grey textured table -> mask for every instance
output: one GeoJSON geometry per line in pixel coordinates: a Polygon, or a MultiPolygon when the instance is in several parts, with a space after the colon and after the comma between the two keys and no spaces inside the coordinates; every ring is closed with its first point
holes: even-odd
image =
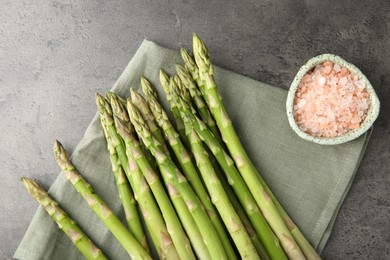
{"type": "Polygon", "coordinates": [[[59,137],[70,151],[75,147],[96,111],[93,97],[96,91],[104,92],[111,87],[144,38],[149,39],[169,48],[191,47],[191,32],[197,32],[208,44],[213,60],[218,65],[261,81],[286,89],[300,66],[313,56],[323,53],[336,53],[358,66],[367,76],[375,88],[382,102],[381,113],[375,125],[373,135],[354,182],[337,219],[332,235],[322,255],[326,259],[390,259],[390,122],[388,116],[390,112],[390,2],[385,0],[354,1],[283,1],[162,1],[158,4],[151,1],[58,1],[54,0],[22,1],[0,0],[0,142],[1,178],[0,201],[0,259],[10,259],[26,230],[38,204],[27,195],[19,181],[21,175],[38,179],[48,188],[54,180],[59,171],[52,157],[52,142],[59,137]]]}

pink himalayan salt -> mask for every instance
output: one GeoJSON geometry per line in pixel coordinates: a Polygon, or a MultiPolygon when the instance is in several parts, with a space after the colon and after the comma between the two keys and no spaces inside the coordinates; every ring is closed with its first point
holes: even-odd
{"type": "Polygon", "coordinates": [[[294,101],[294,117],[300,129],[305,132],[313,136],[320,137],[333,137],[340,136],[349,131],[359,128],[366,116],[370,104],[369,95],[363,80],[359,79],[356,75],[351,74],[348,69],[332,62],[326,61],[304,75],[298,87],[294,101]]]}

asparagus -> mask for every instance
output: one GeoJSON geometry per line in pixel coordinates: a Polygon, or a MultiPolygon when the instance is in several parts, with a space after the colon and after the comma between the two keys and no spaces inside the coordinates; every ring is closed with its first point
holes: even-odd
{"type": "Polygon", "coordinates": [[[239,252],[242,259],[260,259],[254,246],[239,217],[235,211],[219,180],[209,159],[207,151],[204,148],[196,132],[192,129],[190,136],[191,147],[201,174],[209,192],[213,202],[221,216],[239,252]]]}
{"type": "MultiPolygon", "coordinates": [[[[152,239],[161,258],[177,259],[179,256],[173,244],[165,223],[160,211],[150,190],[148,185],[145,181],[143,175],[140,171],[132,158],[127,156],[124,141],[119,135],[115,126],[114,125],[113,113],[111,107],[105,99],[99,95],[97,95],[97,102],[100,113],[108,133],[109,133],[112,144],[116,150],[120,161],[130,183],[133,188],[135,195],[135,197],[139,204],[148,228],[151,234],[152,239]]],[[[109,98],[117,100],[115,94],[110,94],[109,98]]]]}
{"type": "MultiPolygon", "coordinates": [[[[211,219],[221,240],[221,241],[225,248],[227,254],[230,259],[235,259],[236,257],[233,248],[225,231],[222,224],[220,218],[216,214],[214,208],[211,204],[207,195],[207,201],[205,200],[203,204],[211,217],[211,219]],[[214,213],[211,215],[209,210],[214,213]]],[[[176,74],[173,78],[174,84],[169,85],[171,93],[175,91],[181,95],[181,96],[186,102],[191,103],[191,98],[189,92],[182,83],[179,77],[176,74]]],[[[185,129],[187,137],[190,143],[190,149],[193,149],[193,144],[194,140],[191,140],[193,137],[191,129],[186,123],[185,125],[185,129]]],[[[196,175],[200,182],[202,184],[198,176],[198,172],[194,169],[195,171],[193,175],[197,174],[196,175]]],[[[170,102],[171,107],[175,107],[177,105],[173,102],[170,102]]],[[[206,190],[204,189],[203,184],[201,187],[206,194],[207,194],[206,190]]],[[[191,107],[194,114],[197,112],[191,107]]],[[[202,197],[198,195],[202,201],[203,203],[202,197]]],[[[190,162],[192,166],[193,165],[191,160],[190,162]]],[[[172,93],[169,95],[174,96],[172,93]]]]}
{"type": "Polygon", "coordinates": [[[232,156],[242,177],[243,177],[257,204],[260,208],[275,233],[280,240],[281,244],[288,256],[292,259],[304,259],[305,257],[293,237],[290,231],[277,209],[270,196],[265,189],[259,178],[259,174],[246,153],[234,129],[231,121],[227,114],[226,110],[218,93],[216,84],[213,76],[214,70],[208,55],[208,52],[206,47],[195,33],[193,36],[193,44],[195,60],[199,70],[199,77],[204,83],[203,94],[209,107],[211,113],[216,121],[222,135],[222,137],[232,156]]]}
{"type": "Polygon", "coordinates": [[[136,92],[135,92],[133,88],[130,88],[131,98],[132,101],[141,113],[147,124],[151,132],[162,145],[166,153],[170,153],[169,152],[164,140],[163,135],[160,130],[160,129],[156,123],[153,115],[151,111],[145,98],[136,92]]]}
{"type": "Polygon", "coordinates": [[[60,229],[65,233],[72,242],[84,256],[87,259],[97,259],[102,260],[107,258],[103,253],[88,237],[81,229],[74,220],[70,218],[67,214],[59,205],[54,199],[50,197],[48,193],[39,184],[32,180],[27,178],[21,178],[22,181],[29,194],[41,205],[54,220],[57,224],[60,229]]]}
{"type": "Polygon", "coordinates": [[[128,101],[127,106],[132,124],[133,124],[138,135],[155,157],[162,173],[172,182],[185,202],[198,227],[209,250],[212,259],[227,259],[225,251],[216,231],[215,230],[206,212],[198,198],[185,178],[173,162],[169,155],[166,154],[157,140],[151,133],[141,115],[130,101],[128,101]]]}
{"type": "MultiPolygon", "coordinates": [[[[171,111],[176,123],[176,128],[182,141],[187,148],[191,147],[190,146],[190,143],[187,137],[185,130],[185,126],[183,121],[180,115],[180,111],[174,106],[170,106],[171,111]]],[[[172,98],[169,93],[170,91],[170,84],[174,84],[173,79],[169,78],[169,77],[161,68],[160,70],[160,81],[164,91],[165,92],[168,103],[171,103],[172,99],[172,98]]]]}
{"type": "MultiPolygon", "coordinates": [[[[202,175],[204,180],[209,175],[211,171],[219,180],[220,177],[222,181],[227,182],[223,177],[219,167],[215,164],[215,160],[212,154],[204,148],[199,137],[190,124],[185,124],[187,133],[189,137],[191,144],[191,148],[197,160],[197,164],[202,175]],[[211,157],[214,160],[210,160],[211,157]]],[[[256,242],[253,245],[256,249],[262,259],[269,259],[268,255],[258,239],[257,234],[253,229],[250,229],[251,226],[249,221],[249,226],[243,225],[243,231],[246,236],[245,239],[249,238],[249,233],[251,238],[257,238],[252,241],[256,242]]],[[[193,114],[196,114],[196,110],[192,108],[191,98],[183,92],[182,87],[178,81],[177,88],[171,89],[173,93],[179,94],[182,100],[187,103],[188,107],[193,111],[193,114]]],[[[222,200],[223,202],[226,197],[229,203],[228,207],[225,203],[223,209],[227,210],[233,209],[233,212],[230,212],[231,215],[237,214],[238,220],[242,221],[242,225],[244,223],[241,219],[242,216],[239,216],[236,212],[234,207],[231,203],[228,197],[227,193],[230,189],[229,185],[225,185],[229,187],[225,192],[225,186],[224,188],[221,182],[219,185],[222,189],[223,193],[222,200]]],[[[178,65],[177,66],[178,71],[183,75],[185,69],[178,65]]],[[[241,212],[244,214],[243,220],[248,220],[245,213],[241,212]]],[[[230,196],[241,206],[235,197],[230,196]]],[[[207,112],[210,116],[208,109],[204,106],[204,107],[207,112]]],[[[242,235],[241,237],[236,239],[241,239],[241,244],[243,239],[242,235]]],[[[209,189],[210,195],[213,192],[209,189]]],[[[244,252],[248,252],[248,249],[245,249],[244,252]]],[[[237,247],[241,253],[239,245],[237,247]]],[[[184,115],[182,112],[181,114],[182,118],[184,115]]],[[[175,94],[171,95],[175,98],[175,94]]],[[[236,208],[240,209],[239,208],[236,204],[236,208]]],[[[184,118],[183,120],[185,123],[186,121],[184,118]]],[[[227,225],[226,221],[224,225],[227,225]]],[[[223,214],[219,211],[221,215],[223,214]]]]}
{"type": "Polygon", "coordinates": [[[199,70],[195,62],[194,57],[187,52],[183,47],[181,50],[181,54],[182,58],[185,63],[185,67],[190,74],[191,74],[192,78],[196,83],[199,89],[203,96],[204,90],[204,83],[199,74],[199,70]]]}
{"type": "MultiPolygon", "coordinates": [[[[199,229],[196,224],[191,215],[184,202],[172,184],[168,183],[167,187],[171,197],[171,199],[174,203],[175,207],[189,237],[195,251],[199,259],[210,259],[210,255],[201,235],[199,229]]],[[[173,151],[175,152],[175,149],[172,148],[172,144],[175,140],[181,143],[180,138],[178,138],[178,135],[175,131],[175,139],[171,139],[165,132],[163,125],[161,124],[162,120],[157,120],[160,114],[156,114],[151,105],[150,101],[155,101],[159,105],[157,101],[157,93],[150,83],[146,78],[142,77],[141,80],[142,89],[147,99],[150,108],[155,118],[158,125],[163,131],[165,137],[170,144],[173,151]]],[[[184,157],[191,156],[186,153],[181,155],[180,157],[184,157]]],[[[170,123],[168,118],[164,112],[166,122],[170,123]]],[[[178,155],[175,157],[179,157],[178,155]]]]}
{"type": "Polygon", "coordinates": [[[170,122],[167,115],[157,100],[148,96],[149,106],[158,124],[163,131],[164,135],[177,158],[184,173],[206,210],[218,234],[229,258],[235,259],[235,254],[228,237],[225,232],[224,228],[211,202],[208,194],[204,187],[202,182],[188,152],[187,151],[170,122]]]}
{"type": "MultiPolygon", "coordinates": [[[[184,61],[191,63],[185,67],[181,65],[176,66],[177,73],[185,86],[188,89],[196,107],[203,121],[209,128],[219,142],[223,144],[219,131],[203,99],[202,95],[197,87],[197,83],[195,83],[193,78],[191,74],[190,76],[189,68],[192,68],[193,72],[196,66],[192,57],[187,53],[185,49],[181,50],[184,61]],[[193,66],[189,65],[193,63],[193,66]]],[[[212,154],[208,152],[210,159],[210,161],[217,175],[220,180],[225,191],[235,210],[239,216],[245,227],[256,249],[260,255],[262,259],[269,259],[269,258],[264,247],[261,243],[248,218],[242,206],[234,194],[223,175],[220,168],[212,154]]]]}
{"type": "Polygon", "coordinates": [[[148,97],[158,99],[158,97],[157,93],[151,83],[143,76],[141,78],[141,84],[142,90],[146,97],[148,97]]]}
{"type": "MultiPolygon", "coordinates": [[[[125,141],[127,154],[133,158],[134,162],[134,168],[136,167],[140,169],[150,184],[150,186],[160,206],[162,212],[166,221],[167,226],[179,255],[181,259],[196,259],[192,251],[191,246],[169,200],[156,174],[148,161],[144,155],[139,143],[135,137],[133,128],[130,123],[125,107],[120,104],[114,97],[111,101],[114,114],[114,121],[119,133],[125,141]]],[[[177,200],[180,204],[181,197],[175,200],[174,206],[178,205],[177,200]]],[[[184,201],[181,202],[184,207],[184,211],[186,209],[184,201]]],[[[197,234],[195,229],[194,235],[197,234]]]]}
{"type": "Polygon", "coordinates": [[[131,233],[126,228],[119,219],[115,216],[111,210],[95,192],[90,184],[79,174],[70,160],[66,151],[60,142],[56,141],[55,143],[54,150],[55,157],[58,164],[68,180],[76,189],[96,214],[122,245],[128,253],[132,259],[152,259],[146,251],[131,233]]]}
{"type": "Polygon", "coordinates": [[[133,196],[133,192],[128,181],[126,177],[123,169],[118,158],[118,155],[113,145],[105,124],[103,120],[105,118],[100,117],[103,130],[105,138],[107,142],[107,148],[109,152],[112,169],[119,194],[120,199],[124,210],[127,223],[130,231],[144,247],[146,249],[148,249],[146,238],[143,231],[141,221],[137,210],[136,203],[133,196]],[[142,241],[143,237],[145,240],[142,241]]]}
{"type": "Polygon", "coordinates": [[[177,217],[175,211],[172,207],[168,197],[165,192],[164,188],[158,179],[155,175],[147,160],[142,156],[142,152],[139,148],[140,144],[133,135],[131,139],[127,138],[127,145],[134,151],[133,153],[137,155],[136,158],[138,164],[149,181],[151,188],[153,191],[166,220],[172,237],[177,247],[183,251],[182,253],[178,250],[183,259],[191,259],[195,258],[191,254],[191,249],[187,237],[183,236],[184,232],[181,225],[182,224],[186,231],[195,250],[195,251],[200,259],[211,259],[210,255],[206,246],[203,241],[202,236],[182,197],[178,195],[170,181],[165,179],[167,185],[167,189],[172,202],[181,220],[181,224],[177,217]]]}
{"type": "Polygon", "coordinates": [[[181,65],[177,65],[176,68],[177,73],[186,88],[188,89],[191,96],[202,120],[208,127],[212,132],[218,141],[223,145],[223,142],[217,126],[206,105],[203,99],[202,95],[193,79],[186,68],[181,65]]]}
{"type": "MultiPolygon", "coordinates": [[[[154,121],[153,117],[150,112],[145,101],[142,96],[141,96],[137,93],[131,88],[130,87],[130,91],[131,97],[132,99],[142,112],[145,113],[145,117],[148,118],[147,121],[149,125],[153,131],[152,131],[156,136],[160,136],[161,138],[161,133],[154,121]]],[[[157,164],[154,157],[153,156],[148,150],[148,149],[141,144],[144,154],[147,158],[153,168],[154,171],[159,175],[157,164]]],[[[123,100],[120,100],[124,107],[126,107],[126,105],[127,101],[122,99],[123,100]]],[[[121,99],[118,95],[117,98],[121,99]]]]}
{"type": "Polygon", "coordinates": [[[187,104],[181,99],[179,95],[175,95],[175,101],[183,114],[183,118],[186,124],[190,124],[195,130],[200,137],[207,145],[223,169],[227,177],[229,183],[233,188],[236,194],[244,208],[252,224],[271,258],[280,259],[287,259],[280,247],[278,239],[273,234],[264,217],[259,210],[254,199],[245,183],[234,164],[232,160],[224,150],[222,146],[215,138],[211,132],[204,123],[191,112],[187,104]]]}
{"type": "Polygon", "coordinates": [[[181,95],[184,100],[190,100],[191,98],[189,90],[185,87],[180,78],[176,73],[172,78],[174,83],[176,84],[170,85],[169,86],[171,92],[171,88],[174,87],[179,91],[181,95]]]}
{"type": "Polygon", "coordinates": [[[250,220],[246,214],[244,209],[240,202],[229,185],[226,179],[223,175],[223,173],[219,166],[214,163],[217,163],[215,159],[212,154],[209,153],[210,161],[217,175],[217,176],[221,183],[223,188],[227,195],[234,209],[238,215],[242,222],[252,242],[260,256],[264,260],[271,260],[266,250],[262,244],[257,234],[252,225],[250,220]]]}

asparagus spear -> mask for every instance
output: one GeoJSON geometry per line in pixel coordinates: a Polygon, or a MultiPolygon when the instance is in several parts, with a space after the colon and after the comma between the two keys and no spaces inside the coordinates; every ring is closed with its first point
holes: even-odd
{"type": "MultiPolygon", "coordinates": [[[[185,126],[182,119],[180,115],[180,111],[174,106],[170,106],[171,111],[176,123],[176,128],[182,141],[187,148],[191,147],[190,146],[190,143],[187,137],[185,130],[185,126]]],[[[172,98],[169,93],[170,91],[170,84],[174,84],[173,79],[169,78],[169,77],[161,68],[160,70],[160,81],[164,91],[165,92],[168,103],[171,103],[172,99],[172,98]]]]}
{"type": "Polygon", "coordinates": [[[185,67],[190,74],[191,74],[192,78],[196,83],[199,89],[203,96],[204,88],[204,83],[199,74],[199,70],[195,62],[194,57],[187,52],[188,51],[183,48],[181,50],[181,54],[182,58],[185,63],[185,67]]]}
{"type": "Polygon", "coordinates": [[[132,259],[152,259],[149,255],[136,239],[131,234],[117,217],[113,213],[111,210],[95,192],[92,187],[77,171],[74,166],[70,161],[66,151],[60,142],[56,141],[55,143],[54,150],[55,157],[58,164],[68,180],[76,189],[101,220],[117,239],[129,254],[132,259]]]}
{"type": "MultiPolygon", "coordinates": [[[[113,112],[110,105],[104,98],[97,94],[97,102],[99,111],[104,119],[103,121],[112,141],[112,143],[118,154],[118,157],[122,164],[127,166],[123,168],[133,188],[138,202],[142,211],[153,241],[161,258],[178,259],[179,257],[177,252],[173,244],[164,220],[147,183],[146,183],[143,175],[135,163],[132,157],[128,157],[123,139],[120,137],[114,124],[113,112]]],[[[110,93],[109,97],[119,103],[116,94],[110,93]]]]}
{"type": "Polygon", "coordinates": [[[164,134],[176,156],[185,175],[189,181],[193,189],[199,198],[206,210],[218,234],[229,257],[233,259],[236,257],[227,235],[217,213],[214,208],[211,202],[208,194],[204,187],[202,182],[188,152],[187,151],[170,122],[166,113],[156,99],[148,97],[149,105],[154,116],[161,129],[162,129],[164,134]]]}
{"type": "Polygon", "coordinates": [[[151,133],[141,115],[130,101],[128,101],[127,106],[131,121],[135,128],[135,129],[139,136],[155,157],[162,173],[168,178],[169,178],[184,200],[198,227],[209,250],[212,259],[227,259],[225,251],[216,231],[215,230],[207,214],[198,198],[185,178],[173,162],[169,155],[166,154],[157,140],[151,133]]]}
{"type": "MultiPolygon", "coordinates": [[[[158,172],[158,168],[154,158],[152,154],[143,146],[142,148],[144,152],[144,154],[148,159],[153,168],[154,172],[155,170],[157,174],[158,172]]],[[[118,100],[124,105],[122,106],[126,106],[127,101],[120,97],[121,96],[116,95],[113,93],[107,93],[107,95],[111,94],[110,95],[109,101],[112,95],[115,95],[118,100]]],[[[156,134],[158,134],[159,130],[158,128],[153,127],[153,125],[151,127],[157,131],[156,134]]],[[[132,92],[132,88],[131,87],[130,92],[132,92]]],[[[151,124],[153,124],[153,122],[152,120],[151,124]]],[[[148,111],[145,112],[148,113],[148,111]]],[[[142,103],[142,100],[141,101],[142,103]]]]}
{"type": "MultiPolygon", "coordinates": [[[[209,214],[223,245],[224,245],[227,254],[230,259],[235,259],[236,257],[232,246],[228,238],[221,222],[217,215],[215,214],[210,215],[210,212],[208,211],[209,214]]],[[[176,74],[173,78],[175,84],[171,84],[169,85],[171,93],[174,92],[180,93],[181,97],[188,103],[191,104],[191,98],[188,90],[185,88],[180,79],[176,74]]],[[[192,140],[193,136],[191,133],[191,127],[185,123],[185,129],[187,137],[190,143],[190,149],[193,150],[193,142],[197,140],[192,140]]],[[[207,210],[212,210],[212,212],[215,212],[214,208],[208,200],[203,203],[207,210]]],[[[176,106],[175,102],[170,102],[171,108],[176,106]]],[[[195,115],[197,111],[191,107],[190,107],[195,115]]],[[[202,184],[202,188],[207,195],[207,193],[204,188],[202,184]]],[[[196,176],[198,176],[198,174],[195,170],[196,176]]],[[[175,94],[171,94],[172,98],[175,94]]],[[[198,195],[202,201],[202,197],[198,195]]]]}
{"type": "MultiPolygon", "coordinates": [[[[135,137],[133,128],[130,123],[125,107],[116,100],[118,99],[112,98],[111,102],[114,114],[114,121],[119,133],[126,143],[126,149],[128,156],[133,158],[135,165],[134,167],[139,167],[142,172],[149,182],[157,201],[161,205],[160,207],[166,221],[167,226],[179,255],[183,259],[196,259],[192,251],[191,246],[169,200],[156,174],[148,161],[144,155],[138,141],[135,137]]],[[[180,204],[181,197],[174,200],[174,205],[177,206],[177,200],[180,204]]],[[[183,200],[182,205],[184,206],[184,210],[187,209],[183,200]]]]}
{"type": "Polygon", "coordinates": [[[238,215],[242,222],[252,242],[260,256],[262,260],[271,260],[266,250],[262,244],[250,220],[246,214],[244,209],[240,202],[229,185],[222,171],[216,164],[215,158],[212,154],[208,152],[210,159],[210,161],[217,175],[217,176],[221,183],[223,188],[227,195],[234,209],[238,215]]]}
{"type": "MultiPolygon", "coordinates": [[[[223,144],[218,128],[208,109],[208,108],[204,101],[201,93],[197,86],[197,84],[194,80],[192,75],[190,75],[189,69],[193,70],[193,74],[198,75],[196,65],[192,58],[184,48],[181,51],[183,59],[189,63],[186,67],[179,65],[176,66],[177,73],[185,86],[188,89],[201,118],[208,127],[218,141],[223,144]]],[[[219,179],[235,210],[239,216],[251,238],[252,242],[256,248],[262,259],[269,259],[269,258],[264,247],[261,243],[248,218],[242,206],[234,194],[223,175],[212,154],[209,153],[210,161],[219,179]]]]}
{"type": "Polygon", "coordinates": [[[158,99],[158,97],[157,93],[151,83],[143,76],[141,78],[141,85],[143,92],[148,99],[148,97],[158,99]]]}
{"type": "MultiPolygon", "coordinates": [[[[192,98],[197,109],[204,123],[208,126],[210,130],[214,135],[217,140],[223,145],[222,139],[219,132],[218,128],[205,103],[201,94],[188,69],[180,65],[176,65],[176,71],[183,83],[189,91],[192,98]]],[[[210,152],[208,152],[212,166],[221,182],[223,187],[231,202],[235,210],[243,223],[246,230],[250,236],[251,240],[257,251],[262,259],[270,259],[264,247],[261,243],[246,214],[240,203],[234,194],[222,173],[219,166],[210,152]]],[[[190,63],[193,58],[186,52],[185,48],[181,50],[183,56],[185,60],[189,60],[190,63]]]]}
{"type": "Polygon", "coordinates": [[[223,169],[227,177],[229,183],[233,188],[236,194],[244,208],[256,231],[271,258],[280,259],[287,259],[280,247],[279,242],[272,232],[267,222],[257,206],[256,203],[249,190],[234,164],[232,160],[224,150],[222,146],[215,138],[211,132],[203,122],[193,114],[187,104],[181,99],[179,95],[175,95],[174,98],[177,105],[183,114],[183,118],[186,124],[190,124],[195,130],[200,137],[207,145],[223,169]]]}
{"type": "Polygon", "coordinates": [[[199,70],[200,79],[204,82],[204,86],[203,93],[210,110],[220,130],[222,137],[240,172],[253,196],[273,230],[279,239],[287,255],[292,259],[305,259],[303,254],[283,220],[269,195],[263,186],[259,178],[259,174],[246,153],[234,129],[231,121],[227,114],[226,110],[218,93],[216,84],[213,76],[214,70],[208,55],[208,52],[206,47],[195,33],[193,36],[193,44],[195,60],[199,70]]]}
{"type": "Polygon", "coordinates": [[[186,88],[188,89],[191,96],[202,120],[208,127],[212,132],[218,141],[223,145],[223,142],[217,126],[207,107],[206,103],[204,101],[201,93],[197,87],[195,82],[191,76],[186,68],[181,65],[177,65],[176,68],[177,73],[186,88]]]}
{"type": "Polygon", "coordinates": [[[126,152],[129,164],[129,172],[133,177],[134,189],[136,192],[138,201],[144,216],[145,222],[147,226],[153,241],[159,251],[158,253],[162,258],[169,259],[169,257],[177,258],[178,260],[179,257],[176,252],[172,249],[174,246],[167,229],[166,224],[162,216],[159,208],[156,202],[153,197],[150,193],[150,188],[140,170],[134,158],[132,153],[128,151],[126,146],[126,152]]]}
{"type": "Polygon", "coordinates": [[[132,101],[141,113],[147,124],[152,134],[153,134],[163,147],[166,153],[170,153],[165,143],[162,132],[156,123],[152,112],[151,112],[147,102],[144,97],[143,97],[139,94],[132,88],[130,88],[131,98],[132,101]]]}
{"type": "Polygon", "coordinates": [[[196,132],[192,128],[190,140],[192,151],[194,155],[201,174],[203,179],[204,180],[211,197],[221,216],[239,252],[242,259],[260,259],[254,246],[239,217],[235,211],[219,180],[211,163],[208,157],[208,153],[204,148],[196,132]]]}
{"type": "MultiPolygon", "coordinates": [[[[168,180],[167,186],[172,200],[185,229],[186,230],[192,244],[197,255],[201,259],[211,259],[210,255],[201,235],[199,229],[196,224],[180,195],[174,186],[168,180]]],[[[165,137],[168,141],[172,149],[175,153],[177,158],[181,158],[181,162],[190,160],[190,156],[184,149],[182,154],[181,151],[183,150],[178,150],[176,146],[173,147],[175,141],[182,144],[176,132],[172,133],[174,136],[166,134],[164,121],[172,126],[169,121],[164,111],[165,120],[159,120],[161,113],[155,113],[150,103],[151,101],[155,101],[159,105],[157,101],[157,93],[149,82],[144,77],[141,80],[143,91],[148,101],[150,109],[155,117],[156,121],[159,126],[163,131],[165,137]]],[[[173,126],[172,129],[174,131],[173,126]]]]}
{"type": "Polygon", "coordinates": [[[37,200],[39,204],[43,207],[54,220],[58,226],[68,237],[78,249],[82,253],[86,259],[97,259],[102,260],[107,258],[103,253],[88,237],[81,229],[74,220],[70,218],[67,214],[59,205],[55,200],[51,198],[47,192],[39,184],[32,180],[27,178],[22,178],[23,185],[24,185],[28,192],[33,198],[37,200]]]}
{"type": "Polygon", "coordinates": [[[127,223],[130,231],[137,239],[143,246],[144,248],[148,250],[147,242],[142,227],[141,221],[137,211],[136,202],[133,196],[133,192],[128,181],[126,177],[123,169],[118,158],[118,155],[113,145],[105,124],[103,120],[105,118],[100,117],[103,130],[107,144],[107,148],[110,155],[110,159],[115,180],[118,190],[120,199],[125,213],[127,223]]]}

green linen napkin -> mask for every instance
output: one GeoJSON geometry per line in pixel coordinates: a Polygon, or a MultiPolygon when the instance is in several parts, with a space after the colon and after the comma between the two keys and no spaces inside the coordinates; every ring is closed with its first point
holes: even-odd
{"type": "MultiPolygon", "coordinates": [[[[289,126],[285,110],[286,91],[216,67],[215,76],[223,99],[236,130],[246,150],[263,177],[292,218],[319,252],[323,249],[332,229],[338,210],[352,182],[370,136],[371,130],[356,140],[338,146],[323,146],[305,141],[298,137],[289,126]]],[[[87,129],[84,137],[74,151],[71,158],[77,169],[85,177],[119,217],[125,220],[112,174],[106,144],[97,114],[87,129]]],[[[40,206],[14,256],[17,259],[82,259],[81,255],[40,206]]],[[[128,259],[128,255],[67,181],[61,173],[50,189],[51,194],[110,259],[128,259]]],[[[161,67],[169,73],[174,73],[176,63],[181,63],[180,52],[163,48],[150,41],[145,40],[112,89],[112,91],[128,98],[130,86],[140,89],[140,76],[145,75],[158,89],[159,95],[166,109],[165,96],[160,86],[158,78],[158,71],[161,67]]]]}

